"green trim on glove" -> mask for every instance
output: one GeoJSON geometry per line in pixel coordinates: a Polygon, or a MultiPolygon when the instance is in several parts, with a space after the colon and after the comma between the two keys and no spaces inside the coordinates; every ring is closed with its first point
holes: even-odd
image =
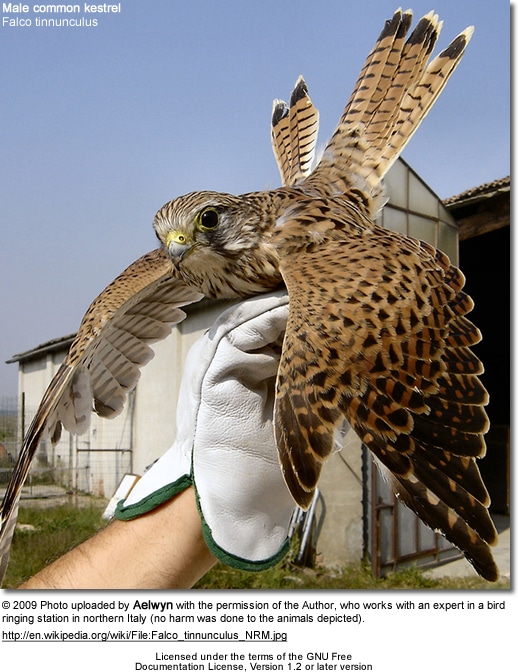
{"type": "Polygon", "coordinates": [[[188,475],[184,475],[176,481],[168,484],[151,493],[136,503],[124,506],[125,499],[118,502],[114,515],[117,519],[125,521],[131,520],[152,510],[168,501],[173,497],[186,489],[192,485],[192,480],[188,475]]]}
{"type": "Polygon", "coordinates": [[[280,562],[285,556],[290,548],[290,542],[287,537],[284,542],[275,555],[265,559],[256,561],[244,559],[227,552],[218,545],[213,538],[211,529],[205,520],[196,488],[195,483],[194,486],[196,497],[196,501],[201,520],[203,537],[207,546],[213,555],[220,561],[233,568],[251,572],[256,572],[263,571],[272,567],[280,562]]]}
{"type": "Polygon", "coordinates": [[[269,558],[258,561],[247,560],[229,553],[220,547],[213,538],[211,529],[205,520],[199,500],[198,493],[191,477],[184,475],[176,481],[166,485],[151,493],[138,502],[125,506],[125,500],[118,501],[114,516],[117,520],[128,521],[147,513],[170,500],[171,498],[193,485],[195,490],[197,507],[201,518],[203,536],[208,548],[215,557],[222,562],[236,569],[253,572],[263,571],[279,563],[286,555],[290,547],[288,537],[276,554],[269,558]]]}

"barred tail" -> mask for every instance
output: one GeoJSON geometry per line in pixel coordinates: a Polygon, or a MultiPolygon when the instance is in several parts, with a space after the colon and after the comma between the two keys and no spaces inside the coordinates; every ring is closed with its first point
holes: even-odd
{"type": "Polygon", "coordinates": [[[299,77],[290,98],[290,107],[283,100],[274,100],[271,127],[272,146],[279,169],[283,185],[288,186],[293,185],[308,175],[312,167],[318,132],[319,115],[309,96],[307,87],[303,78],[299,77]]]}
{"type": "Polygon", "coordinates": [[[461,59],[474,29],[469,27],[456,37],[448,47],[428,63],[443,24],[434,12],[430,12],[420,20],[411,34],[406,38],[412,19],[411,11],[402,12],[399,8],[386,24],[362,69],[355,87],[336,130],[326,148],[321,162],[305,183],[308,189],[335,195],[353,188],[361,190],[370,202],[372,211],[382,191],[381,180],[407,144],[434,103],[461,59]]]}

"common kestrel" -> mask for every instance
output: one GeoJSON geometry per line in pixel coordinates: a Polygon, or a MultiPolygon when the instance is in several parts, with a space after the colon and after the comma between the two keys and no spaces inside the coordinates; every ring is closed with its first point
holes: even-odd
{"type": "Polygon", "coordinates": [[[215,298],[244,297],[268,291],[285,283],[289,294],[290,308],[277,380],[274,416],[275,436],[283,475],[296,503],[305,508],[311,502],[322,465],[333,449],[335,428],[347,419],[389,478],[397,495],[426,523],[460,548],[482,576],[493,581],[499,575],[489,547],[498,538],[487,509],[490,501],[476,462],[485,452],[487,393],[478,378],[483,366],[469,348],[481,338],[478,329],[465,317],[474,304],[462,290],[465,278],[444,253],[425,243],[376,226],[374,221],[384,201],[382,179],[422,121],[462,57],[474,28],[465,29],[438,57],[430,57],[442,25],[433,11],[421,19],[408,37],[413,14],[399,10],[387,22],[366,61],[342,117],[315,170],[308,172],[319,122],[302,79],[296,85],[290,107],[276,100],[272,121],[272,139],[284,187],[239,196],[210,192],[195,192],[166,203],[155,216],[154,227],[162,247],[139,259],[110,284],[88,309],[71,349],[48,389],[26,437],[1,512],[4,566],[20,490],[40,438],[47,432],[56,440],[62,425],[71,432],[85,431],[92,408],[103,417],[117,415],[138,378],[140,368],[152,355],[148,344],[169,334],[170,325],[184,318],[181,306],[208,296],[215,298]]]}

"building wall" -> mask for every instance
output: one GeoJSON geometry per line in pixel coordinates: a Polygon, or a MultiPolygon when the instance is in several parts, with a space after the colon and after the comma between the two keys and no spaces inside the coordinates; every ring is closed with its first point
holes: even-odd
{"type": "Polygon", "coordinates": [[[36,409],[50,381],[57,371],[67,352],[65,351],[48,354],[38,359],[32,359],[19,363],[18,382],[19,396],[25,398],[25,404],[28,409],[36,409]]]}
{"type": "MultiPolygon", "coordinates": [[[[132,413],[132,406],[128,403],[122,413],[114,420],[105,420],[92,413],[89,430],[80,436],[72,436],[67,432],[63,431],[60,441],[54,446],[49,439],[41,441],[35,460],[35,465],[41,474],[51,471],[53,480],[66,488],[77,489],[90,494],[106,497],[110,496],[125,473],[131,471],[132,461],[131,423],[132,413]]],[[[19,392],[22,423],[20,423],[20,434],[24,433],[29,426],[46,389],[64,359],[67,350],[63,349],[45,355],[36,359],[32,357],[19,363],[19,392]]]]}

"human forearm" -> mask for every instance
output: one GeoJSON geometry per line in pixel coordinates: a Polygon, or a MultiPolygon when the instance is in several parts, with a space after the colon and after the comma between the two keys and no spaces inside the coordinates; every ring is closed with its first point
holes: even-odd
{"type": "Polygon", "coordinates": [[[51,564],[20,586],[20,589],[184,589],[192,587],[216,562],[204,542],[193,490],[189,488],[165,504],[142,516],[128,522],[116,520],[98,533],[51,564]]]}

